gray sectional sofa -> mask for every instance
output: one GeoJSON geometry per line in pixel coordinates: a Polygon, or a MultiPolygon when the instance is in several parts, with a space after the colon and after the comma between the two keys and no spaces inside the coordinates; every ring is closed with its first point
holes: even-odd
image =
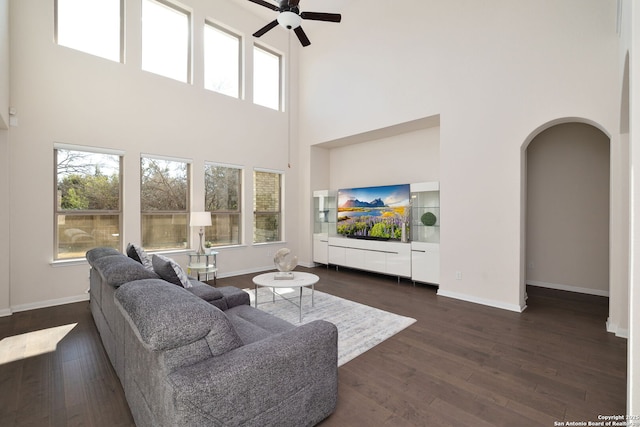
{"type": "Polygon", "coordinates": [[[314,426],[333,412],[337,399],[337,329],[332,323],[322,321],[296,326],[251,307],[247,293],[234,287],[214,288],[190,278],[192,287],[186,288],[166,281],[140,263],[113,249],[95,248],[86,253],[90,266],[90,308],[106,351],[121,382],[137,426],[314,426]]]}

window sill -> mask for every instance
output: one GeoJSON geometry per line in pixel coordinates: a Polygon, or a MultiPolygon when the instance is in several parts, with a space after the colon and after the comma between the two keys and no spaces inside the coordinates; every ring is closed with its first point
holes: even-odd
{"type": "Polygon", "coordinates": [[[253,246],[261,246],[280,245],[285,244],[288,242],[284,241],[277,241],[273,242],[267,242],[257,243],[253,243],[253,246]]]}
{"type": "Polygon", "coordinates": [[[84,258],[73,258],[75,259],[61,260],[54,260],[49,263],[52,267],[64,267],[68,266],[87,265],[88,263],[86,259],[84,258]]]}
{"type": "Polygon", "coordinates": [[[245,248],[248,246],[245,244],[240,244],[236,245],[229,245],[217,246],[213,246],[209,248],[206,248],[214,251],[226,250],[241,249],[245,248]]]}

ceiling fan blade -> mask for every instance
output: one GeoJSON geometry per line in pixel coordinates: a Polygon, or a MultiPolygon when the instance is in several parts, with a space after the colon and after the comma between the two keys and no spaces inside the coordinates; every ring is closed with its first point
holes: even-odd
{"type": "Polygon", "coordinates": [[[269,23],[253,34],[254,37],[260,37],[278,25],[278,23],[277,19],[269,23]]]}
{"type": "Polygon", "coordinates": [[[294,31],[303,47],[309,46],[311,43],[310,41],[303,30],[301,26],[299,26],[294,29],[294,31]]]}
{"type": "Polygon", "coordinates": [[[312,12],[302,12],[299,16],[303,19],[323,21],[332,22],[337,22],[335,23],[341,22],[341,14],[330,13],[312,12]]]}
{"type": "Polygon", "coordinates": [[[277,11],[279,10],[279,7],[276,5],[274,5],[263,0],[249,0],[249,1],[259,5],[263,6],[272,10],[277,11]]]}

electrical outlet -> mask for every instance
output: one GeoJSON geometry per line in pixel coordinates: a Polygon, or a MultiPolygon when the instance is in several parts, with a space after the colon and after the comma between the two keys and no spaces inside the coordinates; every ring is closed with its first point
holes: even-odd
{"type": "Polygon", "coordinates": [[[462,273],[461,271],[457,271],[456,270],[455,275],[456,280],[462,280],[462,273]]]}
{"type": "Polygon", "coordinates": [[[531,260],[528,264],[528,269],[533,270],[534,268],[534,262],[532,261],[531,260]]]}

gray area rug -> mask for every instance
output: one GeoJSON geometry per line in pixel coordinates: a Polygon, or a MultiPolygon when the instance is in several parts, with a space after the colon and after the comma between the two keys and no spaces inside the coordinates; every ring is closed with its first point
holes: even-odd
{"type": "MultiPolygon", "coordinates": [[[[304,287],[302,302],[302,324],[317,320],[326,320],[336,325],[338,330],[338,367],[344,364],[414,323],[415,319],[398,315],[382,310],[337,297],[323,292],[315,291],[313,308],[311,302],[311,290],[304,287]]],[[[258,291],[258,308],[266,312],[297,325],[299,324],[299,310],[297,306],[299,295],[299,289],[283,288],[276,289],[277,293],[287,298],[291,298],[296,304],[276,296],[274,304],[271,288],[260,287],[258,291]]],[[[255,306],[255,290],[244,289],[249,293],[251,300],[251,305],[255,306]]]]}

